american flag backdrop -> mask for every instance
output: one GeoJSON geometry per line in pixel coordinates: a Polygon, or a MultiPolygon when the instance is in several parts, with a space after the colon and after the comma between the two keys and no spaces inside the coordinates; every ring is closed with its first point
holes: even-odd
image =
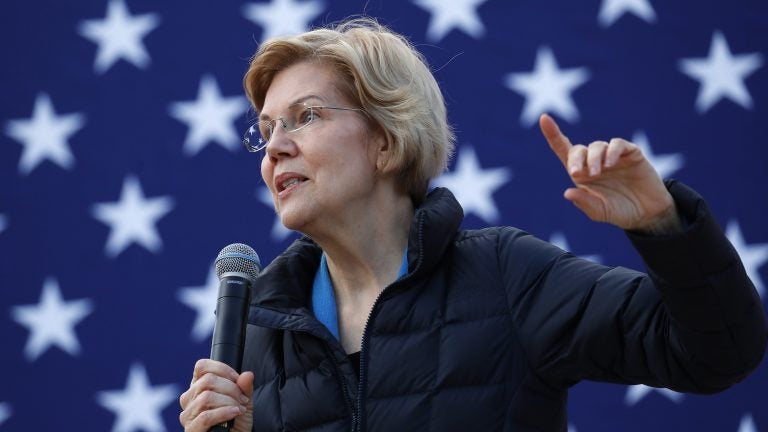
{"type": "MultiPolygon", "coordinates": [[[[591,222],[561,196],[569,178],[535,126],[538,113],[551,112],[575,143],[622,136],[639,144],[662,176],[680,178],[705,196],[765,300],[768,295],[768,60],[768,2],[755,0],[703,1],[620,0],[264,0],[245,2],[116,0],[96,1],[11,0],[0,7],[0,340],[0,431],[111,430],[117,432],[178,430],[178,395],[188,387],[195,360],[209,355],[217,282],[211,262],[223,245],[246,242],[268,263],[297,236],[281,228],[259,175],[259,157],[245,152],[239,141],[254,115],[243,95],[241,81],[251,55],[262,40],[279,34],[296,33],[355,14],[369,14],[407,37],[424,53],[443,89],[459,142],[450,170],[434,183],[451,188],[466,210],[465,228],[513,224],[577,254],[608,264],[644,268],[620,230],[591,222]]],[[[579,383],[570,394],[569,419],[571,431],[768,431],[768,361],[740,385],[716,396],[687,395],[648,387],[579,383]]]]}

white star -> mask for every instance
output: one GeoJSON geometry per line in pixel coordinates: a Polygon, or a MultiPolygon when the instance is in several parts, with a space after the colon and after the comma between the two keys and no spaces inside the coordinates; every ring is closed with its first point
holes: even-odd
{"type": "Polygon", "coordinates": [[[309,29],[309,23],[323,11],[325,6],[322,1],[311,0],[299,2],[295,0],[271,0],[270,4],[246,4],[242,10],[245,18],[262,27],[262,42],[273,37],[303,33],[309,29]]]}
{"type": "Polygon", "coordinates": [[[22,143],[24,150],[19,162],[19,172],[24,175],[28,174],[43,160],[48,159],[65,169],[71,169],[75,161],[70,150],[68,142],[70,136],[82,128],[86,117],[80,113],[74,113],[57,116],[50,98],[47,94],[43,93],[37,95],[31,119],[8,120],[4,133],[22,143]]]}
{"type": "MultiPolygon", "coordinates": [[[[557,232],[553,232],[548,242],[566,251],[571,252],[570,246],[564,234],[559,231],[555,231],[557,232]]],[[[601,263],[602,259],[600,255],[594,254],[592,255],[578,255],[582,258],[594,262],[601,263]]]]}
{"type": "Polygon", "coordinates": [[[73,327],[92,312],[91,300],[86,299],[63,301],[58,283],[54,278],[47,278],[44,283],[39,303],[35,305],[14,306],[12,310],[12,316],[15,321],[29,329],[30,334],[25,347],[25,356],[28,361],[34,361],[54,344],[72,356],[78,355],[80,351],[80,345],[73,327]]]}
{"type": "Polygon", "coordinates": [[[680,403],[684,397],[684,394],[680,393],[664,388],[656,388],[643,385],[633,385],[628,388],[625,398],[625,405],[632,406],[636,404],[648,394],[654,391],[659,393],[663,396],[676,403],[680,403]]]}
{"type": "Polygon", "coordinates": [[[705,113],[722,98],[728,98],[739,105],[746,109],[752,109],[752,100],[744,82],[747,77],[763,65],[762,54],[757,52],[745,54],[733,55],[723,34],[719,31],[714,31],[709,53],[707,58],[696,58],[680,59],[679,66],[681,71],[701,83],[695,105],[699,113],[705,113]]]}
{"type": "Polygon", "coordinates": [[[532,126],[541,114],[550,110],[572,123],[578,121],[579,113],[571,97],[570,93],[590,79],[587,67],[564,69],[559,69],[557,62],[551,49],[547,47],[543,47],[538,50],[533,72],[527,73],[511,73],[506,76],[506,87],[523,95],[526,99],[521,118],[521,123],[525,126],[532,126]]]}
{"type": "Polygon", "coordinates": [[[655,12],[648,0],[603,0],[601,6],[598,18],[598,22],[604,27],[609,27],[627,12],[633,13],[638,17],[649,23],[655,22],[656,18],[655,12]]]}
{"type": "Polygon", "coordinates": [[[640,149],[647,159],[655,169],[661,178],[669,178],[672,174],[680,169],[684,166],[684,157],[682,153],[678,153],[661,155],[655,155],[649,143],[649,141],[646,135],[643,131],[638,131],[633,135],[632,142],[639,146],[640,149]]]}
{"type": "Polygon", "coordinates": [[[160,19],[158,15],[154,13],[138,15],[131,15],[126,6],[124,0],[111,0],[108,5],[106,17],[102,19],[86,20],[80,23],[78,30],[80,34],[98,45],[98,49],[94,64],[95,71],[100,74],[105,72],[120,59],[124,59],[139,68],[146,68],[150,62],[150,58],[142,42],[142,38],[158,26],[160,19]]]}
{"type": "Polygon", "coordinates": [[[7,419],[11,417],[12,413],[12,411],[11,406],[7,403],[0,403],[0,425],[2,425],[7,419]]]}
{"type": "Polygon", "coordinates": [[[158,252],[162,247],[162,242],[155,226],[158,220],[173,208],[173,199],[167,196],[145,199],[141,186],[137,178],[128,175],[124,181],[119,201],[112,203],[98,203],[93,205],[92,214],[95,218],[109,225],[111,229],[105,249],[108,256],[115,257],[132,243],[136,242],[152,252],[158,252]]]}
{"type": "Polygon", "coordinates": [[[207,75],[201,79],[198,91],[197,100],[189,102],[176,102],[171,104],[169,111],[172,116],[188,125],[189,129],[184,145],[184,151],[186,155],[191,156],[195,155],[209,142],[216,142],[228,150],[233,151],[239,147],[240,136],[233,122],[246,111],[248,105],[245,99],[241,96],[222,97],[219,87],[214,77],[207,75]]]}
{"type": "Polygon", "coordinates": [[[126,386],[124,390],[103,391],[98,393],[96,397],[98,403],[105,408],[113,412],[118,417],[112,429],[113,432],[129,432],[142,430],[149,432],[162,432],[166,431],[161,414],[162,410],[178,397],[176,386],[171,384],[156,386],[151,386],[145,368],[140,364],[135,364],[131,366],[126,386]]]}
{"type": "Polygon", "coordinates": [[[747,412],[741,419],[738,431],[736,432],[758,432],[758,430],[751,414],[747,412]]]}
{"type": "Polygon", "coordinates": [[[185,287],[181,288],[177,294],[178,300],[196,311],[197,315],[192,331],[192,338],[196,341],[201,341],[212,335],[215,323],[215,312],[219,288],[219,279],[214,268],[212,268],[209,272],[205,286],[185,287]]]}
{"type": "Polygon", "coordinates": [[[512,173],[509,168],[503,167],[483,170],[480,166],[476,153],[472,147],[466,146],[461,148],[455,169],[452,173],[446,173],[434,180],[434,186],[446,187],[452,191],[463,208],[466,214],[473,213],[490,223],[496,222],[500,216],[499,212],[491,195],[512,177],[512,173]]]}
{"type": "Polygon", "coordinates": [[[454,28],[458,28],[477,40],[485,34],[485,28],[477,13],[477,7],[488,0],[454,0],[449,2],[442,0],[413,0],[414,4],[428,11],[431,15],[427,36],[430,41],[437,42],[441,40],[454,28]]]}
{"type": "Polygon", "coordinates": [[[763,265],[768,261],[768,243],[763,243],[750,245],[746,244],[738,221],[734,220],[730,220],[726,227],[725,234],[736,250],[742,261],[748,276],[755,286],[758,293],[762,297],[764,293],[764,286],[758,270],[763,265]]]}

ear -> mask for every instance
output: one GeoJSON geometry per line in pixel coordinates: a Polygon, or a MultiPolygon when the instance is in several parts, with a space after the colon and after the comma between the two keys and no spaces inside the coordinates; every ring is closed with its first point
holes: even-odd
{"type": "Polygon", "coordinates": [[[384,174],[392,168],[388,167],[391,157],[391,153],[390,151],[392,147],[386,136],[382,132],[377,132],[372,137],[371,145],[373,150],[375,153],[375,162],[377,171],[384,174]]]}
{"type": "Polygon", "coordinates": [[[376,131],[369,134],[368,143],[369,154],[372,162],[376,164],[376,171],[381,171],[383,170],[389,155],[389,144],[384,136],[381,132],[376,131]]]}

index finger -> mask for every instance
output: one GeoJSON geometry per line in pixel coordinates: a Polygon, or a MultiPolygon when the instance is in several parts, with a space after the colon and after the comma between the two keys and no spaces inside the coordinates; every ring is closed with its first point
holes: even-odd
{"type": "Polygon", "coordinates": [[[539,123],[540,128],[550,147],[559,159],[563,165],[567,167],[567,162],[570,149],[572,145],[569,139],[563,134],[555,121],[552,117],[545,113],[540,116],[539,123]]]}

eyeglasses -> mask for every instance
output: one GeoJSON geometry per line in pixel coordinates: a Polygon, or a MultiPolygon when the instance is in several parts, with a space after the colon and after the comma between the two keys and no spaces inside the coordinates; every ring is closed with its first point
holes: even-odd
{"type": "Polygon", "coordinates": [[[308,126],[318,119],[318,111],[324,109],[350,111],[358,111],[368,115],[363,109],[325,106],[311,106],[304,103],[299,103],[289,106],[287,115],[270,120],[262,120],[258,121],[249,127],[244,136],[242,142],[248,152],[258,152],[264,149],[270,141],[273,135],[277,122],[280,121],[285,132],[296,132],[308,126]]]}

